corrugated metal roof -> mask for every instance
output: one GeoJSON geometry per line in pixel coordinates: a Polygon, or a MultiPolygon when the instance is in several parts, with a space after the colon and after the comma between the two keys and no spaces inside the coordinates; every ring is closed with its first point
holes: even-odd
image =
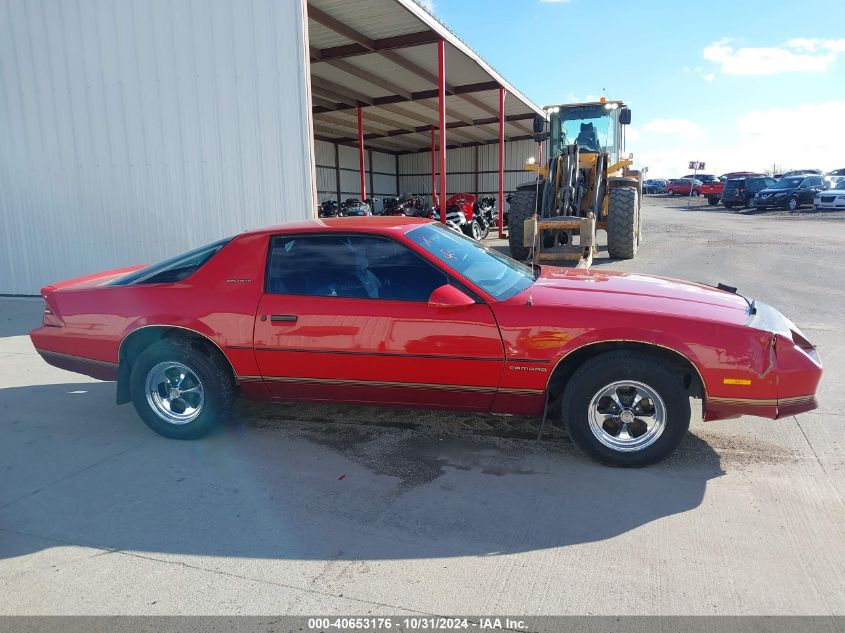
{"type": "Polygon", "coordinates": [[[452,147],[496,142],[498,138],[498,90],[501,85],[507,90],[505,136],[509,139],[528,138],[531,133],[531,118],[542,110],[519,92],[464,42],[413,0],[308,0],[312,95],[315,133],[318,138],[348,144],[357,143],[357,106],[364,107],[365,145],[394,152],[416,151],[430,146],[430,128],[438,126],[437,75],[437,40],[446,41],[447,143],[452,147]]]}

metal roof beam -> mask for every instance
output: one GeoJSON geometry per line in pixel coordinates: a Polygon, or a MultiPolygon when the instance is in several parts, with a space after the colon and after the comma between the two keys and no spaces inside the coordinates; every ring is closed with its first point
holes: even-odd
{"type": "MultiPolygon", "coordinates": [[[[373,98],[330,81],[321,78],[312,74],[312,86],[321,86],[335,93],[347,93],[351,96],[356,95],[359,101],[370,105],[379,106],[386,104],[395,104],[437,98],[438,94],[436,89],[407,93],[410,98],[406,98],[404,94],[387,95],[373,98]]],[[[500,87],[494,82],[483,82],[481,83],[469,84],[458,86],[453,86],[454,93],[464,98],[471,93],[496,90],[500,87]]],[[[351,104],[346,107],[341,106],[333,109],[340,110],[350,107],[357,107],[357,103],[352,104],[347,100],[341,102],[351,104]]],[[[372,84],[377,82],[368,79],[372,84]]],[[[460,118],[454,114],[454,118],[460,118]]]]}
{"type": "Polygon", "coordinates": [[[343,36],[370,51],[374,50],[375,42],[358,31],[310,4],[307,6],[308,18],[313,20],[338,34],[343,36]]]}
{"type": "Polygon", "coordinates": [[[401,88],[392,82],[372,73],[368,72],[349,62],[340,59],[336,59],[328,62],[331,65],[346,73],[369,83],[380,87],[409,101],[413,99],[412,93],[401,88]]]}
{"type": "Polygon", "coordinates": [[[373,47],[369,48],[357,42],[323,49],[314,49],[317,55],[311,54],[312,63],[329,61],[335,59],[342,59],[375,52],[387,52],[398,49],[435,43],[440,37],[433,31],[424,31],[420,32],[388,37],[370,41],[373,47]]]}

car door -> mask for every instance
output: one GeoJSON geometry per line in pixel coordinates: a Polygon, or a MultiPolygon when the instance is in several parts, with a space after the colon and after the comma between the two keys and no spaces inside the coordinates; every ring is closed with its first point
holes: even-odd
{"type": "Polygon", "coordinates": [[[815,178],[807,177],[801,183],[798,192],[800,203],[812,203],[817,189],[815,185],[815,178]]]}
{"type": "Polygon", "coordinates": [[[429,305],[428,300],[434,289],[452,283],[448,275],[398,241],[378,235],[323,233],[280,235],[271,239],[265,290],[259,304],[254,335],[255,354],[262,376],[274,398],[379,403],[477,410],[489,410],[503,370],[504,350],[491,308],[480,299],[470,305],[446,308],[429,305]]]}

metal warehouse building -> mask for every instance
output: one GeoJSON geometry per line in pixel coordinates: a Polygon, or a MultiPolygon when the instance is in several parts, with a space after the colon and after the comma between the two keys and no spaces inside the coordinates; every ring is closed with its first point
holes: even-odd
{"type": "Polygon", "coordinates": [[[0,294],[35,294],[46,283],[109,268],[154,261],[242,230],[315,216],[317,205],[324,199],[437,192],[439,199],[458,192],[504,194],[529,177],[522,172],[523,161],[538,151],[531,140],[531,120],[540,110],[414,0],[0,0],[0,294]]]}

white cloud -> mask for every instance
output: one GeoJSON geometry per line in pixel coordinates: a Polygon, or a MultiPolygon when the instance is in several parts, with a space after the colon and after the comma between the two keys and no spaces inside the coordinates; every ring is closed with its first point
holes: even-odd
{"type": "Polygon", "coordinates": [[[715,74],[713,73],[708,73],[703,76],[704,80],[709,82],[714,80],[715,78],[715,74]]]}
{"type": "Polygon", "coordinates": [[[722,73],[734,75],[773,75],[788,72],[825,72],[836,60],[839,54],[845,52],[845,39],[826,40],[815,38],[793,38],[783,45],[774,47],[745,47],[735,48],[729,39],[718,40],[704,49],[702,53],[705,60],[718,64],[722,73]]]}
{"type": "Polygon", "coordinates": [[[688,173],[687,165],[690,160],[706,161],[706,173],[721,173],[746,170],[762,171],[776,163],[785,169],[814,168],[828,170],[845,167],[845,159],[841,148],[845,146],[845,127],[839,123],[845,119],[845,100],[832,100],[825,102],[810,102],[787,108],[766,108],[746,112],[733,121],[705,130],[688,120],[703,132],[696,138],[666,135],[665,131],[677,126],[667,124],[665,120],[652,121],[642,127],[636,142],[629,134],[627,150],[632,151],[639,166],[648,166],[650,177],[677,177],[688,173]]]}
{"type": "Polygon", "coordinates": [[[678,137],[687,140],[693,140],[702,138],[705,134],[703,128],[695,122],[686,119],[676,118],[669,118],[665,119],[654,119],[643,125],[642,130],[643,135],[650,134],[666,135],[678,137]]]}

